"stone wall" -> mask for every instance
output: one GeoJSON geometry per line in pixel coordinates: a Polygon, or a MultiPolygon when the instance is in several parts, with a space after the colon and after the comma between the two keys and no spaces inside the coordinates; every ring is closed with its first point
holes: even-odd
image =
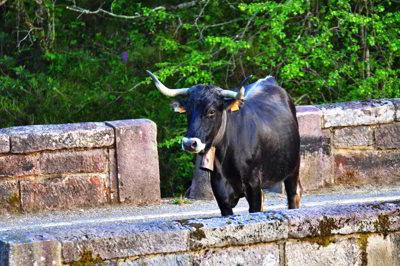
{"type": "MultiPolygon", "coordinates": [[[[309,191],[328,186],[341,185],[376,184],[391,184],[400,181],[400,99],[393,99],[389,100],[378,100],[309,106],[297,106],[297,114],[301,139],[301,163],[300,176],[304,190],[309,191]]],[[[204,184],[208,177],[205,171],[195,167],[192,184],[189,195],[191,198],[202,199],[212,199],[212,193],[211,186],[204,184]]],[[[268,189],[275,192],[282,192],[282,184],[277,184],[273,187],[268,189]]]]}
{"type": "Polygon", "coordinates": [[[297,106],[297,112],[301,137],[301,160],[301,177],[303,185],[306,190],[311,190],[330,185],[383,184],[392,184],[400,181],[400,98],[390,100],[374,100],[362,102],[354,102],[313,106],[297,106]]]}
{"type": "Polygon", "coordinates": [[[29,212],[49,210],[88,207],[125,202],[135,204],[156,203],[160,201],[159,175],[158,158],[156,140],[156,126],[154,122],[144,119],[106,122],[102,123],[85,123],[54,125],[37,125],[0,129],[0,212],[29,212]]]}
{"type": "Polygon", "coordinates": [[[97,224],[38,229],[29,231],[23,230],[11,232],[3,232],[0,236],[0,265],[59,265],[63,264],[76,265],[400,265],[400,202],[360,204],[278,211],[233,216],[186,220],[145,222],[137,223],[127,221],[118,223],[113,222],[97,224]]]}

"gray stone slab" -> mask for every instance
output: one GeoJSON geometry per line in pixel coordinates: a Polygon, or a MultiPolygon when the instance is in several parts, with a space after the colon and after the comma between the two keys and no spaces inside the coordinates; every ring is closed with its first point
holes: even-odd
{"type": "Polygon", "coordinates": [[[10,145],[9,136],[1,131],[5,131],[2,129],[0,129],[0,154],[3,153],[8,153],[10,150],[10,145]]]}
{"type": "Polygon", "coordinates": [[[22,233],[3,233],[0,237],[0,265],[54,265],[54,266],[62,264],[61,251],[61,244],[50,235],[43,233],[30,232],[21,234],[22,233]]]}
{"type": "Polygon", "coordinates": [[[395,106],[391,101],[385,100],[373,100],[369,101],[355,102],[320,105],[323,115],[322,128],[364,125],[379,124],[390,123],[394,121],[395,115],[395,106]]]}
{"type": "Polygon", "coordinates": [[[380,125],[379,127],[375,129],[375,135],[376,147],[380,148],[381,149],[395,149],[400,148],[400,123],[394,123],[392,124],[380,125]]]}
{"type": "Polygon", "coordinates": [[[368,263],[368,265],[400,265],[400,233],[393,233],[395,234],[383,235],[372,235],[368,237],[365,249],[366,255],[366,260],[368,263]]]}
{"type": "Polygon", "coordinates": [[[100,265],[119,266],[175,266],[177,265],[182,266],[189,266],[193,265],[193,255],[189,253],[185,254],[178,254],[160,255],[146,256],[134,259],[126,259],[114,261],[108,261],[100,265]]]}
{"type": "Polygon", "coordinates": [[[400,202],[387,203],[354,204],[352,205],[339,205],[335,207],[318,207],[294,210],[286,210],[281,212],[288,220],[288,234],[289,238],[322,237],[335,235],[339,234],[344,235],[356,233],[369,233],[374,232],[385,233],[400,230],[400,202]]]}
{"type": "Polygon", "coordinates": [[[176,252],[187,251],[189,246],[188,244],[189,230],[185,228],[177,222],[169,221],[159,221],[137,224],[116,222],[103,225],[97,225],[89,227],[80,227],[51,230],[51,232],[62,244],[62,254],[65,262],[68,263],[81,260],[85,254],[89,254],[95,258],[101,258],[101,260],[107,260],[151,254],[171,253],[176,252]]]}
{"type": "Polygon", "coordinates": [[[265,213],[258,213],[226,217],[227,218],[222,217],[205,219],[200,219],[181,221],[181,224],[190,229],[190,248],[195,249],[213,247],[218,247],[236,245],[243,245],[264,242],[268,242],[286,238],[287,236],[287,222],[283,216],[277,212],[267,212],[265,213]]]}
{"type": "Polygon", "coordinates": [[[310,242],[292,240],[287,242],[285,246],[285,251],[286,265],[290,266],[307,265],[311,266],[324,265],[362,265],[362,252],[355,238],[351,238],[349,239],[340,239],[325,246],[310,242]]]}
{"type": "Polygon", "coordinates": [[[355,127],[347,127],[336,129],[334,130],[332,144],[337,148],[345,148],[360,147],[364,147],[373,146],[374,142],[374,138],[373,135],[374,131],[372,127],[366,126],[359,126],[355,127]]]}
{"type": "Polygon", "coordinates": [[[124,202],[143,205],[141,204],[159,203],[161,198],[158,155],[156,138],[157,134],[156,124],[150,120],[146,119],[137,119],[133,120],[124,120],[107,122],[108,125],[113,127],[115,131],[116,141],[117,174],[118,178],[119,198],[120,202],[124,202]]]}
{"type": "Polygon", "coordinates": [[[296,108],[297,116],[299,127],[299,132],[301,137],[321,137],[322,135],[321,127],[322,119],[322,112],[318,107],[310,105],[306,105],[308,106],[297,106],[296,108]]]}
{"type": "Polygon", "coordinates": [[[396,111],[396,115],[395,119],[396,121],[400,121],[400,98],[393,98],[395,99],[391,99],[391,100],[395,107],[396,111]]]}
{"type": "Polygon", "coordinates": [[[279,246],[275,244],[264,244],[266,245],[261,245],[238,247],[233,247],[215,250],[207,250],[201,253],[194,256],[193,264],[191,265],[209,266],[219,265],[223,266],[228,265],[255,265],[276,266],[283,265],[283,261],[280,265],[280,253],[279,246]]]}
{"type": "Polygon", "coordinates": [[[100,122],[89,122],[87,123],[61,124],[57,125],[39,125],[16,127],[5,129],[3,130],[10,136],[11,144],[11,153],[26,153],[47,150],[53,150],[75,148],[89,148],[110,146],[114,144],[114,133],[113,129],[100,122]]]}

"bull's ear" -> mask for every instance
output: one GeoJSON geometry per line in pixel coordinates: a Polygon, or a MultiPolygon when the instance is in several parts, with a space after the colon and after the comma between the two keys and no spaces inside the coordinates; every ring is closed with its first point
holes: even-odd
{"type": "Polygon", "coordinates": [[[237,99],[230,99],[225,102],[225,109],[229,112],[235,112],[239,110],[243,104],[243,100],[237,99]]]}
{"type": "Polygon", "coordinates": [[[172,101],[174,102],[171,102],[170,106],[171,106],[174,112],[181,113],[185,113],[186,111],[183,105],[181,105],[181,103],[177,101],[172,101]]]}

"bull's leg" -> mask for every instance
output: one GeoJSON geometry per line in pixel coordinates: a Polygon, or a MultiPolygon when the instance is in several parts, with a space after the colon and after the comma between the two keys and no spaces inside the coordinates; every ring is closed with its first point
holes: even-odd
{"type": "Polygon", "coordinates": [[[249,211],[250,213],[259,212],[263,210],[263,192],[262,192],[260,184],[253,184],[253,186],[250,185],[246,187],[246,198],[248,202],[249,206],[249,211]]]}
{"type": "Polygon", "coordinates": [[[299,177],[299,169],[297,168],[293,173],[286,178],[284,182],[285,186],[286,194],[287,194],[288,206],[289,209],[296,209],[300,207],[300,203],[302,194],[302,188],[299,177]]]}
{"type": "Polygon", "coordinates": [[[231,186],[226,180],[226,179],[219,174],[215,173],[211,175],[211,186],[218,205],[220,209],[222,217],[223,216],[233,215],[232,204],[231,199],[233,194],[233,190],[231,186]]]}

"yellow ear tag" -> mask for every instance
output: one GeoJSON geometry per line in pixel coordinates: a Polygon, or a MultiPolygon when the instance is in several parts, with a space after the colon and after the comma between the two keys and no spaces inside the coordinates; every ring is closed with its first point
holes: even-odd
{"type": "Polygon", "coordinates": [[[234,112],[239,110],[241,105],[241,101],[240,100],[236,100],[234,101],[229,105],[228,109],[230,112],[234,112]]]}

